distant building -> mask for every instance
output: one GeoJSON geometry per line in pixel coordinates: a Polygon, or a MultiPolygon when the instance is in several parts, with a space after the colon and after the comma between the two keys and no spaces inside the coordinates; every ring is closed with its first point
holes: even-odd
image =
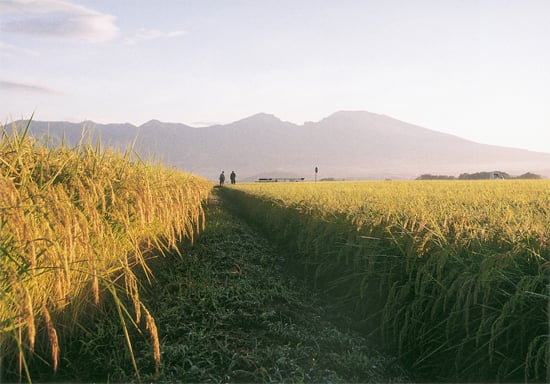
{"type": "Polygon", "coordinates": [[[259,178],[257,182],[296,182],[303,181],[306,179],[304,178],[288,178],[281,177],[277,178],[259,178]]]}

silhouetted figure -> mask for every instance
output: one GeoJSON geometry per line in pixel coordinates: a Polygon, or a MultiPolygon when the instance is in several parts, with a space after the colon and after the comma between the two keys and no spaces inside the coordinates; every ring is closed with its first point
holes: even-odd
{"type": "Polygon", "coordinates": [[[233,170],[230,175],[230,178],[231,184],[236,184],[236,174],[233,170]]]}
{"type": "Polygon", "coordinates": [[[222,171],[219,177],[219,183],[220,187],[224,185],[225,180],[225,176],[224,171],[222,171]]]}

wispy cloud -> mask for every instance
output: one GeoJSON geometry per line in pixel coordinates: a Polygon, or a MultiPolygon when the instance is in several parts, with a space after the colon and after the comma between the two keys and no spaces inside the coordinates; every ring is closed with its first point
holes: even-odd
{"type": "Polygon", "coordinates": [[[27,49],[8,44],[1,42],[0,43],[0,57],[11,57],[23,55],[28,56],[38,56],[41,54],[40,53],[34,50],[27,49]]]}
{"type": "Polygon", "coordinates": [[[29,84],[17,82],[7,81],[0,80],[0,89],[4,91],[18,92],[29,93],[27,92],[37,93],[54,94],[58,94],[59,92],[51,88],[39,85],[33,84],[29,84]]]}
{"type": "Polygon", "coordinates": [[[87,7],[76,4],[68,0],[1,0],[0,5],[0,16],[8,16],[0,18],[0,31],[6,33],[15,33],[71,40],[96,42],[105,41],[115,38],[118,33],[118,28],[115,24],[115,16],[98,12],[87,7]]]}
{"type": "Polygon", "coordinates": [[[165,32],[155,29],[139,29],[134,36],[125,40],[126,43],[132,45],[137,44],[143,41],[159,39],[165,39],[177,37],[182,36],[187,34],[187,32],[182,30],[171,31],[169,32],[165,32]]]}

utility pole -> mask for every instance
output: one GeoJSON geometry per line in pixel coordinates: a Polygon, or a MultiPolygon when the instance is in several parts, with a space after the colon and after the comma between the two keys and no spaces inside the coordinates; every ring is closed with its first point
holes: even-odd
{"type": "Polygon", "coordinates": [[[315,170],[315,183],[317,180],[318,167],[316,165],[315,170]]]}

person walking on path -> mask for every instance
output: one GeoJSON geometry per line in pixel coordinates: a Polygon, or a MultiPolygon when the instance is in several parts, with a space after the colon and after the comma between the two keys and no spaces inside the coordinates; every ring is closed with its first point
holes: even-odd
{"type": "Polygon", "coordinates": [[[236,184],[236,174],[233,170],[230,175],[230,178],[231,184],[236,184]]]}
{"type": "Polygon", "coordinates": [[[224,171],[222,171],[219,177],[219,185],[221,188],[224,184],[225,180],[225,176],[224,171]]]}

